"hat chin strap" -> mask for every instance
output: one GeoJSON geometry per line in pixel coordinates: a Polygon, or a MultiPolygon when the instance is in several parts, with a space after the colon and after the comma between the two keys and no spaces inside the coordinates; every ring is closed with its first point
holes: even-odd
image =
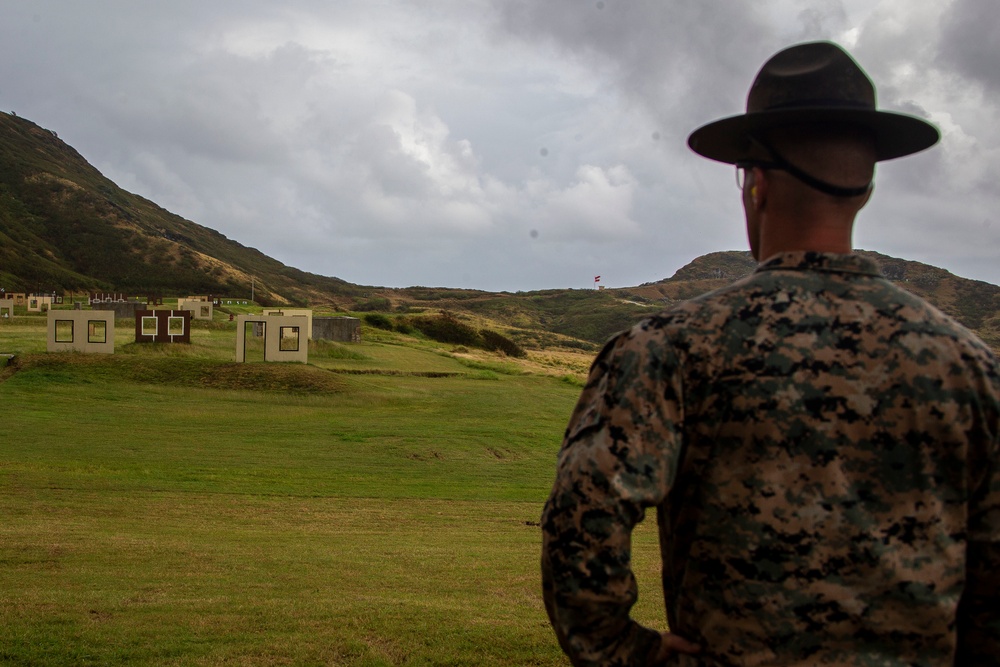
{"type": "Polygon", "coordinates": [[[763,168],[769,168],[784,171],[812,188],[829,195],[840,198],[849,198],[864,195],[870,192],[873,187],[873,181],[869,181],[866,185],[858,187],[845,187],[832,184],[813,176],[789,162],[764,141],[751,135],[750,140],[760,146],[769,153],[772,159],[770,162],[762,161],[750,161],[751,163],[763,168]]]}

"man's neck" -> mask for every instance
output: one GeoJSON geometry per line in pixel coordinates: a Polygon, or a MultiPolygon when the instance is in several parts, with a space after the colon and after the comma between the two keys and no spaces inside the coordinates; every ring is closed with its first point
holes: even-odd
{"type": "Polygon", "coordinates": [[[805,224],[801,221],[788,221],[767,219],[762,226],[760,238],[760,258],[766,258],[779,253],[797,251],[808,251],[846,254],[853,252],[852,235],[852,224],[839,221],[812,220],[805,224]]]}

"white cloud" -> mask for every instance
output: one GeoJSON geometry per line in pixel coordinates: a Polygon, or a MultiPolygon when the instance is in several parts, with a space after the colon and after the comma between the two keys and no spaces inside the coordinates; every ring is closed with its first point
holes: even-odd
{"type": "Polygon", "coordinates": [[[593,165],[581,165],[577,172],[575,182],[562,189],[547,188],[541,192],[536,191],[533,195],[538,201],[535,217],[539,232],[556,239],[584,239],[599,243],[615,238],[638,238],[641,233],[640,227],[631,217],[634,196],[637,185],[626,167],[619,165],[606,170],[593,165]]]}

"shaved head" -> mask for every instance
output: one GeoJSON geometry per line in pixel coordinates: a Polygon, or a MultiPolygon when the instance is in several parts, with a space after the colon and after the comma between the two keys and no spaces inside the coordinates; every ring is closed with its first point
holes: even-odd
{"type": "Polygon", "coordinates": [[[828,124],[800,124],[774,129],[755,143],[753,158],[763,164],[754,168],[751,186],[743,192],[749,242],[755,258],[762,260],[779,250],[811,250],[848,253],[852,247],[851,237],[856,216],[869,200],[876,159],[876,144],[870,133],[860,127],[828,124]],[[822,190],[807,182],[812,179],[828,186],[856,190],[859,194],[843,195],[822,190]],[[775,161],[786,166],[775,166],[775,161]]]}
{"type": "MultiPolygon", "coordinates": [[[[866,129],[855,126],[823,124],[801,124],[775,129],[769,133],[767,138],[770,146],[789,162],[814,177],[837,186],[851,188],[862,187],[872,181],[876,159],[876,150],[874,138],[866,129]]],[[[803,184],[802,195],[824,197],[844,204],[857,203],[860,197],[836,197],[826,195],[803,184]]]]}

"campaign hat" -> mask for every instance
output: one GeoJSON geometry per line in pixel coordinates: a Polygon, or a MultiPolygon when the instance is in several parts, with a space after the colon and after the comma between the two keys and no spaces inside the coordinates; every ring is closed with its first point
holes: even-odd
{"type": "Polygon", "coordinates": [[[876,88],[866,73],[844,49],[832,42],[809,42],[788,47],[771,57],[756,76],[748,95],[745,114],[718,119],[697,129],[687,138],[690,148],[704,157],[727,163],[735,163],[748,158],[753,139],[775,128],[803,124],[853,125],[868,129],[875,142],[877,161],[887,160],[919,152],[935,144],[941,136],[935,126],[923,119],[906,114],[876,109],[876,88]]]}

